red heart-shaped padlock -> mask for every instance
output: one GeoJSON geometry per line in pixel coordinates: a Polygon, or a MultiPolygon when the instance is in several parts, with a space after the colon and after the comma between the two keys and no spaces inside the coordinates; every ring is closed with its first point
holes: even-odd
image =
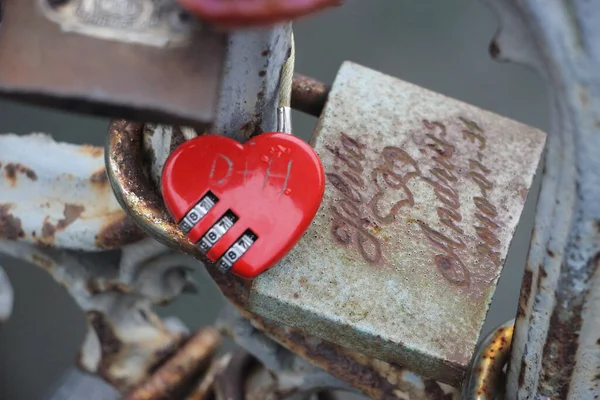
{"type": "Polygon", "coordinates": [[[325,178],[322,164],[314,150],[300,139],[290,134],[273,132],[259,135],[244,144],[223,136],[211,135],[200,136],[184,143],[173,152],[165,164],[162,177],[162,190],[166,206],[172,216],[184,229],[188,238],[206,250],[209,259],[231,268],[233,273],[244,278],[254,278],[277,262],[297,243],[312,221],[321,203],[324,192],[325,178]],[[231,261],[228,266],[224,261],[225,257],[231,261]]]}

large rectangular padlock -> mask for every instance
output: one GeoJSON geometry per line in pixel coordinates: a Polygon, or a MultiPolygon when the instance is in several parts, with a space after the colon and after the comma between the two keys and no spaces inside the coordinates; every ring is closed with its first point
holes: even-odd
{"type": "Polygon", "coordinates": [[[425,376],[454,385],[460,385],[472,356],[545,144],[545,133],[533,128],[352,63],[344,63],[337,76],[312,141],[324,164],[327,180],[324,200],[311,226],[299,243],[277,266],[253,281],[248,298],[250,311],[387,362],[396,363],[425,376]]]}

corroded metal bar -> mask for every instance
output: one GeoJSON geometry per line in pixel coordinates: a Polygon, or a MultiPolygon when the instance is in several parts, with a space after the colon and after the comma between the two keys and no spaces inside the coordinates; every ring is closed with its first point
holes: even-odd
{"type": "Polygon", "coordinates": [[[271,28],[237,30],[229,33],[227,50],[222,77],[216,117],[211,127],[212,132],[231,137],[243,142],[258,134],[274,130],[276,121],[276,111],[279,99],[279,79],[282,66],[287,59],[288,53],[291,46],[291,37],[292,31],[291,24],[287,23],[271,28]]]}
{"type": "Polygon", "coordinates": [[[190,382],[203,368],[207,368],[212,357],[220,343],[220,336],[218,331],[212,328],[205,328],[194,334],[179,350],[160,367],[159,367],[149,379],[134,389],[124,396],[123,400],[158,400],[166,398],[175,398],[185,390],[185,385],[190,386],[194,381],[190,382]]]}
{"type": "Polygon", "coordinates": [[[505,379],[504,368],[509,358],[514,328],[514,320],[513,320],[497,328],[489,334],[480,342],[478,350],[475,354],[471,363],[467,377],[464,384],[463,399],[468,400],[495,400],[503,397],[502,394],[504,390],[505,379]]]}
{"type": "Polygon", "coordinates": [[[532,240],[520,295],[506,394],[509,399],[534,398],[585,399],[599,397],[598,372],[600,368],[600,315],[598,311],[600,304],[600,156],[600,125],[598,115],[600,107],[600,4],[596,2],[562,1],[554,2],[499,0],[488,2],[498,11],[502,27],[494,41],[497,58],[525,64],[537,70],[545,79],[548,86],[552,119],[532,240]]]}
{"type": "Polygon", "coordinates": [[[329,95],[330,87],[315,79],[296,73],[295,72],[292,87],[292,93],[291,106],[295,109],[316,117],[320,116],[329,95]]]}
{"type": "Polygon", "coordinates": [[[48,134],[33,134],[22,136],[5,134],[0,136],[0,168],[3,172],[0,176],[0,238],[22,241],[43,246],[74,250],[95,251],[117,248],[143,239],[145,235],[122,209],[114,197],[105,172],[103,147],[81,146],[54,141],[48,134]]]}
{"type": "Polygon", "coordinates": [[[160,363],[178,348],[187,334],[182,324],[172,324],[167,320],[161,321],[151,305],[168,303],[186,291],[193,282],[189,277],[189,270],[197,264],[193,259],[164,247],[150,238],[134,244],[123,247],[120,260],[115,263],[106,260],[102,257],[87,258],[78,252],[45,248],[21,241],[0,240],[0,252],[38,266],[46,271],[67,290],[84,313],[88,324],[88,331],[77,360],[78,366],[87,372],[97,374],[121,391],[126,391],[145,380],[160,363]]]}

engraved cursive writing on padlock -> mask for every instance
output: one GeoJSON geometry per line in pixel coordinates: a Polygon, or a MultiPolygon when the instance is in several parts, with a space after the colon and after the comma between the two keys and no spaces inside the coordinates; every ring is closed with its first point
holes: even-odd
{"type": "Polygon", "coordinates": [[[449,229],[445,234],[422,220],[415,220],[425,236],[441,253],[434,256],[434,262],[440,272],[450,283],[460,286],[469,286],[471,273],[457,253],[466,247],[464,229],[458,225],[463,220],[459,195],[453,186],[461,172],[467,171],[466,175],[480,188],[481,194],[472,198],[476,208],[474,218],[477,222],[474,228],[481,241],[477,246],[477,253],[497,266],[500,262],[498,248],[500,243],[495,232],[499,227],[496,217],[498,209],[487,199],[487,193],[494,187],[487,177],[491,172],[482,162],[486,141],[482,129],[474,122],[460,117],[464,126],[462,133],[464,139],[470,142],[477,141],[479,145],[474,157],[467,159],[464,168],[453,161],[454,145],[446,141],[446,126],[442,123],[423,120],[423,134],[425,139],[420,147],[424,155],[431,153],[432,167],[422,172],[418,162],[403,149],[393,146],[386,146],[380,153],[381,163],[370,172],[370,180],[375,186],[375,194],[367,198],[364,193],[365,173],[361,161],[365,159],[364,150],[365,146],[345,133],[340,134],[340,148],[325,147],[347,168],[340,174],[333,172],[327,174],[328,179],[345,198],[340,204],[331,204],[332,209],[337,218],[332,222],[332,233],[338,242],[347,243],[353,230],[356,237],[356,244],[362,257],[367,261],[377,263],[382,257],[380,240],[370,233],[360,221],[371,215],[380,223],[386,225],[391,224],[402,209],[409,209],[415,206],[414,196],[409,186],[412,179],[419,179],[431,186],[437,200],[442,203],[437,209],[438,221],[449,229]],[[390,196],[391,190],[399,193],[400,198],[387,206],[381,207],[382,200],[390,196]],[[358,212],[361,205],[365,212],[358,212]]]}

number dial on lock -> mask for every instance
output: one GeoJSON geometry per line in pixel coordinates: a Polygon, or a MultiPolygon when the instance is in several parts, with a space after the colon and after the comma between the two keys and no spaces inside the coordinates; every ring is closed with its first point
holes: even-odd
{"type": "Polygon", "coordinates": [[[162,189],[165,203],[169,211],[187,237],[199,247],[222,270],[231,270],[234,274],[246,278],[253,278],[272,266],[294,246],[311,223],[323,198],[325,179],[322,165],[317,155],[309,145],[293,135],[274,132],[260,135],[244,144],[225,137],[214,135],[201,136],[186,142],[173,152],[165,165],[162,178],[162,189]]]}

